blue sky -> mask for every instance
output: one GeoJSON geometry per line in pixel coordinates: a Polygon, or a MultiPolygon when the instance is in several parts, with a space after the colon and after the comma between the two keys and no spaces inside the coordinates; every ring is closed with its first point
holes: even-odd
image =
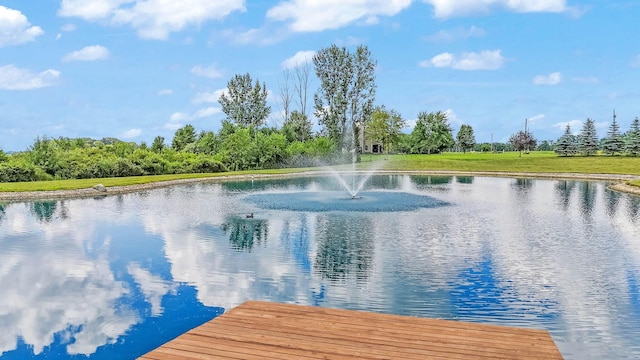
{"type": "MultiPolygon", "coordinates": [[[[447,111],[455,134],[462,123],[473,126],[477,141],[506,141],[510,134],[522,129],[526,118],[536,139],[558,139],[568,122],[577,133],[588,116],[596,121],[599,136],[604,136],[615,108],[622,130],[627,131],[633,118],[640,115],[640,2],[635,0],[331,0],[295,0],[269,1],[247,0],[0,0],[0,148],[6,151],[25,150],[37,136],[114,137],[130,141],[150,143],[158,134],[170,141],[177,128],[189,123],[199,130],[219,130],[223,114],[216,99],[233,75],[247,73],[265,83],[270,91],[271,127],[281,123],[277,96],[287,64],[304,61],[320,49],[335,44],[353,49],[360,44],[368,46],[377,62],[377,103],[396,110],[413,126],[419,111],[447,111]]],[[[313,75],[309,90],[314,93],[319,85],[313,75]]]]}

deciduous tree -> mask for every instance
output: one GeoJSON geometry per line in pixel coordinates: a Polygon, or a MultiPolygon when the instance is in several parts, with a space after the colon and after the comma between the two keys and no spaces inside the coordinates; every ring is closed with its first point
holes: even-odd
{"type": "Polygon", "coordinates": [[[448,118],[446,113],[439,111],[429,113],[423,112],[419,113],[417,122],[411,135],[412,139],[412,152],[417,153],[438,153],[450,147],[455,143],[453,137],[451,128],[448,122],[448,118]]]}
{"type": "Polygon", "coordinates": [[[376,63],[366,46],[359,46],[354,54],[350,53],[345,47],[340,48],[334,44],[330,47],[322,49],[313,57],[316,75],[320,81],[320,87],[314,96],[315,108],[315,114],[328,136],[344,151],[350,151],[359,146],[359,125],[364,123],[372,114],[376,88],[375,81],[375,71],[376,63]]]}
{"type": "Polygon", "coordinates": [[[171,146],[173,150],[180,151],[184,150],[189,144],[194,143],[196,139],[196,134],[195,129],[192,125],[188,124],[183,127],[176,130],[171,146]]]}
{"type": "Polygon", "coordinates": [[[291,113],[291,105],[293,98],[294,94],[291,88],[291,71],[288,69],[284,69],[282,75],[282,80],[279,84],[279,97],[278,106],[282,112],[283,124],[288,121],[291,113]]]}
{"type": "Polygon", "coordinates": [[[369,121],[366,122],[363,130],[365,131],[364,138],[377,142],[382,144],[387,153],[389,153],[392,147],[398,144],[401,134],[401,130],[406,126],[406,122],[398,112],[392,109],[388,110],[383,106],[378,106],[375,109],[369,121]]]}
{"type": "Polygon", "coordinates": [[[257,78],[254,84],[250,75],[247,73],[243,75],[236,74],[227,84],[227,94],[223,93],[219,99],[222,110],[226,115],[228,120],[234,124],[247,127],[252,126],[259,127],[263,125],[270,113],[271,109],[266,103],[267,95],[267,90],[264,81],[261,85],[257,78]]]}
{"type": "Polygon", "coordinates": [[[165,138],[161,136],[156,136],[153,141],[151,147],[151,151],[155,152],[156,153],[160,153],[165,147],[165,143],[164,145],[165,138]]]}
{"type": "Polygon", "coordinates": [[[523,151],[528,149],[535,148],[537,142],[530,132],[526,131],[519,131],[509,137],[509,142],[513,147],[517,151],[519,151],[519,156],[521,156],[523,151]]]}
{"type": "Polygon", "coordinates": [[[466,153],[467,150],[472,149],[475,145],[475,138],[473,128],[469,125],[462,124],[457,134],[456,138],[458,146],[463,150],[463,153],[466,153]]]}
{"type": "Polygon", "coordinates": [[[311,138],[312,125],[310,120],[302,113],[295,110],[291,113],[289,118],[283,125],[283,132],[289,141],[289,142],[298,141],[305,141],[311,138]]]}
{"type": "Polygon", "coordinates": [[[309,82],[310,70],[310,66],[309,62],[305,62],[296,66],[294,71],[295,77],[294,85],[295,101],[297,103],[300,113],[306,117],[308,117],[307,110],[308,96],[309,82]]]}

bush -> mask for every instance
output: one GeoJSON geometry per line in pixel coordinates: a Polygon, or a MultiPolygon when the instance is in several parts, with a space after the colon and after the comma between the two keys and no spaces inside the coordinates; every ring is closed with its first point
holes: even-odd
{"type": "Polygon", "coordinates": [[[208,173],[223,172],[227,170],[222,163],[209,157],[199,156],[200,157],[188,159],[183,165],[183,169],[184,173],[208,173]]]}
{"type": "Polygon", "coordinates": [[[31,164],[23,163],[14,163],[2,162],[0,165],[0,182],[19,182],[34,181],[38,180],[37,167],[31,164]]]}

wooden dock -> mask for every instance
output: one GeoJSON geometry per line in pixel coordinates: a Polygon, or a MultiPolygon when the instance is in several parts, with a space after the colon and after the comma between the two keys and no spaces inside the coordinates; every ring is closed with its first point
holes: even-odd
{"type": "Polygon", "coordinates": [[[519,359],[562,359],[561,354],[547,331],[460,322],[305,306],[249,301],[188,332],[139,358],[159,360],[182,359],[348,359],[519,359]]]}

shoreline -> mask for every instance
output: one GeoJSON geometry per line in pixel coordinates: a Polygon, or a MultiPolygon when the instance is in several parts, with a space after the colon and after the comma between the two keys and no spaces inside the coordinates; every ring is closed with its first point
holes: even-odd
{"type": "MultiPolygon", "coordinates": [[[[52,200],[99,197],[131,193],[191,183],[198,183],[252,179],[279,178],[324,175],[330,174],[325,171],[308,171],[299,173],[283,174],[270,174],[236,175],[163,181],[132,185],[107,187],[101,190],[92,187],[72,190],[37,191],[23,192],[0,192],[0,201],[7,202],[21,202],[33,200],[52,200]]],[[[476,172],[428,170],[388,171],[382,170],[378,174],[398,174],[421,175],[500,177],[523,178],[556,179],[615,182],[607,187],[615,191],[631,194],[640,197],[640,187],[629,185],[625,182],[632,180],[640,179],[640,176],[616,174],[592,174],[570,173],[537,173],[497,172],[476,172]]],[[[99,179],[96,179],[96,185],[99,185],[99,179]]]]}

